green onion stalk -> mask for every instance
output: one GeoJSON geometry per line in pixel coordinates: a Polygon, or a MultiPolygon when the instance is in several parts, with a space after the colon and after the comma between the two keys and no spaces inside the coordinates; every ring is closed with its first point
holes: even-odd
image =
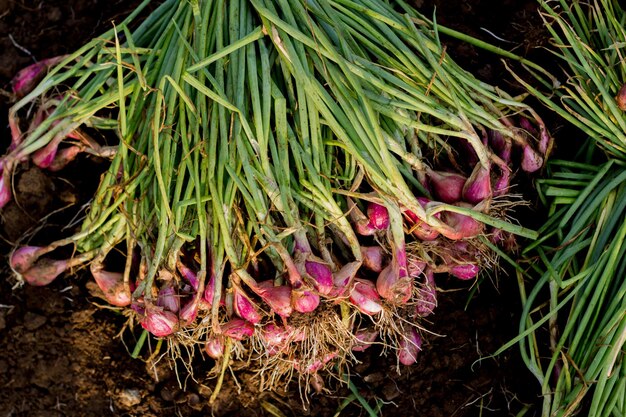
{"type": "MultiPolygon", "coordinates": [[[[508,220],[515,203],[515,176],[540,170],[550,153],[551,139],[538,115],[518,98],[475,79],[451,60],[439,39],[437,25],[402,2],[302,0],[168,1],[137,25],[134,15],[70,56],[48,62],[47,74],[10,109],[13,144],[2,162],[2,205],[11,202],[10,177],[17,164],[34,163],[44,169],[61,169],[86,153],[111,159],[79,232],[43,247],[23,246],[12,252],[11,266],[21,280],[42,286],[70,267],[87,264],[107,300],[156,337],[168,339],[173,354],[199,346],[218,363],[218,388],[231,357],[253,357],[268,389],[298,374],[314,389],[322,390],[324,372],[338,372],[354,360],[354,353],[379,343],[395,353],[399,364],[414,364],[423,341],[422,319],[436,307],[436,277],[446,273],[467,281],[494,265],[493,245],[513,249],[516,235],[533,238],[536,233],[508,220]],[[77,255],[69,261],[55,259],[56,249],[71,245],[77,255]],[[104,146],[95,134],[117,136],[118,146],[104,146]],[[114,250],[127,254],[123,265],[116,265],[109,254],[114,250]],[[49,269],[46,281],[30,279],[49,269]]],[[[31,85],[22,81],[25,71],[13,86],[31,85]]]]}
{"type": "Polygon", "coordinates": [[[546,71],[537,71],[535,66],[529,68],[540,86],[518,79],[526,88],[549,108],[580,129],[587,138],[579,139],[578,152],[548,164],[546,177],[537,181],[539,195],[549,214],[537,241],[524,249],[523,257],[528,263],[528,269],[518,269],[521,296],[524,303],[518,336],[501,350],[518,343],[527,366],[540,383],[543,396],[542,416],[617,416],[626,414],[625,397],[624,347],[626,342],[624,283],[625,193],[624,153],[626,118],[624,114],[625,73],[620,46],[626,41],[624,26],[626,14],[616,1],[596,0],[591,2],[541,1],[543,19],[552,37],[552,46],[549,50],[557,59],[564,72],[546,76],[546,71]]]}

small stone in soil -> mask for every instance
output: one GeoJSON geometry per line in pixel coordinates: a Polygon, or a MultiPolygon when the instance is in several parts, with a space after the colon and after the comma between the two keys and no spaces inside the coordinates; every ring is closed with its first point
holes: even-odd
{"type": "Polygon", "coordinates": [[[125,389],[120,392],[118,397],[119,403],[124,407],[129,408],[135,406],[141,402],[141,392],[137,389],[125,389]]]}
{"type": "Polygon", "coordinates": [[[30,312],[26,312],[24,319],[24,326],[27,330],[32,331],[38,329],[46,323],[47,319],[46,317],[41,315],[30,312]]]}

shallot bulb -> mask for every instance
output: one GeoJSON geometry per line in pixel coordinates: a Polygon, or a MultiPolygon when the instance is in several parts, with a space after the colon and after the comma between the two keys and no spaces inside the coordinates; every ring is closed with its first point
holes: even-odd
{"type": "Polygon", "coordinates": [[[363,261],[363,266],[368,269],[374,272],[381,272],[383,268],[384,256],[384,249],[380,246],[368,246],[370,247],[361,246],[360,248],[363,261]]]}
{"type": "Polygon", "coordinates": [[[454,276],[462,280],[467,280],[475,278],[478,274],[480,270],[479,266],[473,263],[468,263],[464,264],[461,264],[450,267],[449,273],[454,276]]]}
{"type": "Polygon", "coordinates": [[[6,205],[10,201],[12,197],[11,186],[11,175],[8,164],[4,160],[0,160],[1,163],[0,168],[0,209],[6,205]]]}
{"type": "Polygon", "coordinates": [[[543,165],[544,160],[542,156],[529,144],[523,145],[521,167],[525,172],[532,173],[538,171],[543,165]]]}
{"type": "Polygon", "coordinates": [[[434,278],[434,272],[429,268],[424,269],[425,281],[423,285],[418,289],[417,293],[416,314],[420,317],[425,317],[431,314],[434,310],[437,304],[436,284],[434,278]]]}
{"type": "Polygon", "coordinates": [[[48,170],[54,172],[59,171],[66,167],[71,161],[73,161],[76,157],[83,149],[79,146],[73,145],[68,147],[58,150],[52,162],[48,167],[48,170]]]}
{"type": "Polygon", "coordinates": [[[231,338],[237,340],[242,340],[246,338],[251,336],[254,332],[254,325],[246,320],[238,318],[234,318],[229,321],[221,326],[221,330],[223,335],[231,338]]]}
{"type": "Polygon", "coordinates": [[[341,269],[333,274],[333,289],[329,295],[332,297],[338,297],[344,295],[345,292],[354,278],[357,272],[361,265],[361,262],[355,261],[344,265],[341,269]]]}
{"type": "Polygon", "coordinates": [[[467,180],[466,176],[454,173],[435,171],[428,168],[427,172],[433,192],[438,199],[446,203],[453,203],[461,200],[463,188],[467,180]]]}
{"type": "Polygon", "coordinates": [[[397,353],[399,362],[407,366],[413,365],[417,361],[417,357],[418,353],[421,349],[422,343],[421,337],[415,328],[411,327],[411,328],[404,332],[403,336],[399,342],[398,350],[397,353]]]}
{"type": "MultiPolygon", "coordinates": [[[[194,290],[198,290],[199,284],[197,274],[188,267],[179,259],[177,259],[176,266],[179,272],[184,279],[191,285],[194,290]]],[[[205,289],[205,295],[211,295],[210,299],[206,299],[207,302],[212,302],[212,298],[214,283],[213,279],[213,285],[210,285],[211,281],[207,285],[205,289]],[[206,293],[207,289],[209,292],[208,294],[206,293]]]]}
{"type": "MultiPolygon", "coordinates": [[[[408,210],[403,210],[403,214],[409,226],[409,232],[419,239],[425,241],[430,241],[434,240],[439,236],[439,232],[423,221],[413,212],[407,209],[408,210]]],[[[431,201],[422,197],[418,197],[417,200],[420,205],[425,208],[431,201]]],[[[440,213],[436,213],[434,217],[438,219],[442,216],[440,213]]]]}
{"type": "Polygon", "coordinates": [[[159,292],[157,300],[157,306],[162,307],[166,309],[175,313],[179,311],[180,307],[180,298],[175,289],[171,284],[166,284],[159,292]]]}
{"type": "Polygon", "coordinates": [[[454,240],[476,237],[484,231],[484,224],[467,215],[454,212],[444,211],[442,213],[442,221],[448,225],[453,230],[442,229],[441,233],[448,238],[454,240]]]}
{"type": "Polygon", "coordinates": [[[312,284],[316,291],[323,295],[328,295],[332,291],[333,281],[332,270],[327,264],[313,259],[314,257],[310,256],[308,260],[305,261],[305,268],[306,272],[313,280],[312,284]]]}
{"type": "Polygon", "coordinates": [[[205,346],[205,351],[208,355],[210,357],[214,359],[218,359],[223,356],[225,347],[223,338],[220,334],[207,339],[205,346]]]}
{"type": "Polygon", "coordinates": [[[25,272],[32,267],[40,256],[40,253],[46,249],[38,246],[24,246],[17,249],[11,254],[9,262],[12,269],[19,273],[25,272]]]}
{"type": "Polygon", "coordinates": [[[61,62],[68,55],[54,57],[45,59],[30,65],[20,70],[11,81],[13,93],[20,98],[29,93],[46,74],[49,68],[61,62]]]}
{"type": "Polygon", "coordinates": [[[386,230],[389,226],[390,222],[389,215],[387,208],[384,206],[376,203],[370,202],[367,208],[367,213],[369,220],[369,225],[373,228],[377,230],[386,230]]]}
{"type": "Polygon", "coordinates": [[[358,330],[354,335],[355,339],[355,343],[353,347],[352,346],[352,351],[360,352],[365,350],[374,344],[374,343],[378,337],[378,332],[374,330],[370,330],[364,329],[366,330],[358,330]]]}
{"type": "Polygon", "coordinates": [[[266,352],[270,355],[275,355],[284,349],[290,341],[290,337],[292,330],[282,326],[278,326],[272,323],[264,325],[262,332],[262,339],[266,348],[266,352]]]}
{"type": "Polygon", "coordinates": [[[485,167],[481,164],[477,164],[474,169],[471,175],[468,179],[463,188],[463,199],[469,203],[476,204],[484,200],[491,199],[492,194],[490,168],[489,166],[485,167]]]}
{"type": "Polygon", "coordinates": [[[396,264],[393,262],[381,271],[376,281],[376,290],[381,297],[395,304],[404,304],[409,300],[412,294],[412,280],[406,273],[402,274],[396,264]]]}
{"type": "Polygon", "coordinates": [[[235,313],[240,317],[248,321],[253,324],[258,324],[261,320],[261,316],[258,311],[257,307],[252,301],[244,292],[240,287],[234,286],[233,289],[233,305],[235,313]]]}
{"type": "Polygon", "coordinates": [[[301,313],[309,313],[315,310],[318,306],[320,302],[320,296],[311,291],[301,289],[299,290],[293,290],[291,294],[293,307],[295,310],[301,313]]]}
{"type": "Polygon", "coordinates": [[[152,334],[157,337],[165,337],[170,335],[176,331],[178,327],[178,318],[175,313],[163,309],[155,306],[146,307],[145,313],[147,313],[141,321],[141,326],[152,334]]]}
{"type": "Polygon", "coordinates": [[[383,306],[381,302],[380,297],[376,290],[375,284],[370,281],[358,278],[355,278],[353,288],[350,294],[350,300],[361,313],[372,316],[378,314],[383,310],[383,306]]]}
{"type": "Polygon", "coordinates": [[[120,307],[128,306],[131,302],[131,293],[125,289],[123,274],[119,272],[112,272],[104,270],[100,264],[94,262],[90,268],[95,281],[104,294],[106,300],[112,305],[120,307]]]}
{"type": "Polygon", "coordinates": [[[194,295],[192,299],[184,305],[180,311],[179,315],[181,322],[186,324],[190,324],[196,319],[198,312],[200,304],[200,298],[194,295]]]}
{"type": "Polygon", "coordinates": [[[47,258],[41,258],[41,253],[46,251],[44,248],[33,246],[24,246],[14,251],[11,256],[10,260],[10,264],[13,270],[19,274],[29,284],[35,286],[44,286],[49,284],[61,274],[68,269],[71,265],[69,260],[54,260],[47,258]]]}
{"type": "Polygon", "coordinates": [[[258,283],[256,287],[251,288],[265,303],[269,305],[270,309],[275,313],[282,317],[289,317],[293,311],[293,308],[291,303],[292,289],[288,286],[275,286],[271,280],[258,283]]]}

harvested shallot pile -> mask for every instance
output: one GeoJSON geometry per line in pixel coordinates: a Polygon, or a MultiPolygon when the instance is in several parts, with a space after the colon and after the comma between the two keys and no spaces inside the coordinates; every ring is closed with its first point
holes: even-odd
{"type": "Polygon", "coordinates": [[[516,236],[532,238],[537,234],[517,224],[514,207],[525,203],[516,192],[516,181],[543,168],[553,143],[540,117],[519,98],[475,79],[449,57],[440,42],[436,25],[400,0],[276,0],[190,1],[166,0],[141,22],[137,21],[148,0],[127,19],[72,54],[37,63],[17,73],[12,86],[17,100],[9,113],[12,141],[8,153],[0,159],[0,207],[12,199],[11,177],[19,164],[32,164],[51,171],[61,170],[75,158],[103,157],[111,160],[78,230],[46,246],[23,245],[14,249],[9,261],[18,281],[45,286],[64,272],[87,267],[108,303],[144,329],[144,337],[163,339],[174,357],[209,356],[218,376],[214,397],[232,358],[247,358],[268,391],[295,378],[307,389],[322,391],[327,378],[344,374],[355,360],[354,353],[378,343],[402,365],[413,365],[431,329],[424,320],[437,306],[437,277],[446,273],[464,281],[497,272],[499,255],[516,250],[516,236]]]}

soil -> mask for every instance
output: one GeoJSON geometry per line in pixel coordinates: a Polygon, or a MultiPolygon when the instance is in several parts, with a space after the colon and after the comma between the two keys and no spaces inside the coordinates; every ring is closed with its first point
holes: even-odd
{"type": "MultiPolygon", "coordinates": [[[[0,275],[0,416],[197,416],[204,415],[229,416],[334,416],[350,392],[344,384],[326,380],[333,393],[314,394],[303,404],[296,383],[275,393],[259,392],[253,376],[245,372],[227,374],[219,397],[213,408],[207,404],[215,382],[207,377],[208,363],[194,361],[195,379],[187,378],[179,366],[179,377],[165,357],[159,361],[130,357],[138,334],[124,328],[125,318],[101,306],[91,293],[83,272],[58,279],[48,286],[12,288],[14,281],[6,265],[0,275]]],[[[379,399],[383,415],[445,417],[514,415],[525,405],[539,402],[538,385],[524,366],[515,348],[495,358],[488,357],[516,334],[520,306],[515,278],[502,273],[497,279],[486,279],[471,296],[470,284],[457,281],[437,282],[444,291],[429,327],[438,333],[427,337],[417,365],[396,370],[395,358],[383,356],[380,349],[372,348],[359,355],[361,363],[353,368],[350,380],[372,407],[379,399]]],[[[129,13],[138,1],[72,0],[66,1],[0,0],[0,88],[9,92],[11,77],[21,68],[37,60],[70,52],[92,37],[110,28],[111,23],[129,13]]],[[[0,253],[6,255],[17,243],[47,243],[65,227],[73,227],[94,189],[105,164],[93,158],[72,164],[54,176],[29,166],[21,167],[13,182],[20,198],[0,211],[0,253]]],[[[452,2],[438,1],[415,2],[430,17],[436,7],[438,22],[528,56],[538,53],[535,47],[545,42],[535,0],[471,0],[452,2]]],[[[460,42],[445,39],[450,53],[468,70],[511,91],[521,91],[509,78],[499,59],[460,42]]],[[[5,147],[10,136],[5,115],[12,99],[6,94],[0,96],[0,136],[5,147]]],[[[340,411],[343,416],[368,415],[355,399],[340,411]]],[[[0,264],[7,265],[5,257],[0,264]]]]}

